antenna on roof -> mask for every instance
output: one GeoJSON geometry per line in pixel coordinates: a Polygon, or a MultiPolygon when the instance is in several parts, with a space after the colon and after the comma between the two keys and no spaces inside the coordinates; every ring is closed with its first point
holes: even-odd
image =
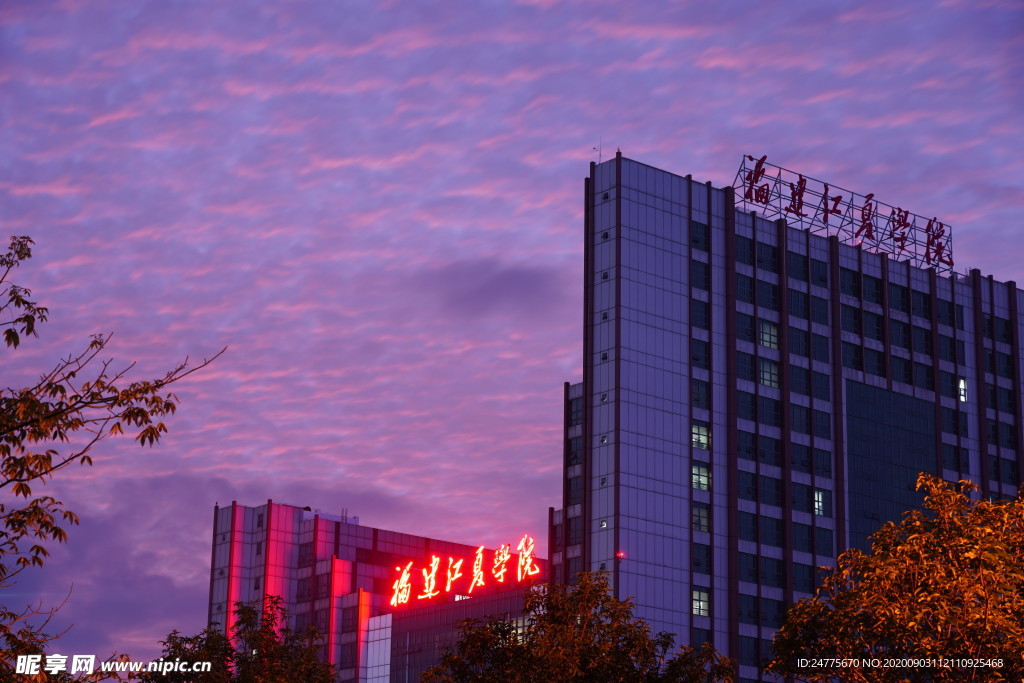
{"type": "Polygon", "coordinates": [[[343,522],[347,523],[348,519],[348,513],[347,508],[343,508],[340,515],[342,522],[343,522]]]}
{"type": "Polygon", "coordinates": [[[599,163],[601,163],[602,159],[602,145],[603,137],[599,137],[599,144],[597,147],[593,147],[592,149],[599,152],[599,163]]]}

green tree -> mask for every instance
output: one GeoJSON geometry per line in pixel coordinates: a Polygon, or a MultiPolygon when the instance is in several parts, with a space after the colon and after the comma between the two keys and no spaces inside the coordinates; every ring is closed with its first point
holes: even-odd
{"type": "Polygon", "coordinates": [[[489,681],[515,683],[542,680],[556,682],[587,681],[732,681],[735,674],[734,662],[718,654],[708,642],[699,650],[684,646],[672,656],[673,636],[664,632],[653,636],[647,623],[633,615],[633,603],[629,600],[621,601],[610,596],[606,573],[582,573],[576,587],[552,586],[532,589],[526,596],[524,624],[507,618],[486,621],[468,620],[459,628],[461,636],[454,648],[444,654],[439,665],[427,671],[422,680],[429,682],[489,681]]]}
{"type": "Polygon", "coordinates": [[[175,672],[143,674],[142,680],[149,683],[292,683],[299,680],[305,683],[331,683],[336,680],[333,666],[318,660],[317,655],[322,639],[313,628],[304,633],[296,633],[287,626],[287,613],[279,596],[269,596],[264,602],[262,611],[254,604],[237,603],[235,607],[236,620],[229,637],[219,630],[208,628],[195,636],[183,636],[174,630],[163,643],[162,661],[210,662],[214,665],[209,673],[175,672]]]}
{"type": "MultiPolygon", "coordinates": [[[[177,398],[166,388],[213,361],[220,354],[191,366],[187,359],[160,378],[152,380],[131,379],[133,364],[117,369],[112,361],[101,357],[110,340],[110,334],[94,335],[84,349],[59,361],[28,386],[0,388],[0,588],[7,588],[21,571],[42,565],[49,553],[46,545],[67,540],[66,526],[78,524],[78,516],[58,500],[37,491],[58,473],[74,464],[91,465],[91,450],[106,438],[129,431],[141,445],[155,445],[167,428],[160,419],[176,412],[177,398]]],[[[7,252],[0,256],[0,327],[7,350],[13,352],[47,320],[48,309],[32,301],[30,290],[7,282],[12,271],[31,257],[32,239],[12,236],[7,252]]],[[[60,608],[33,605],[23,608],[6,604],[0,605],[0,679],[12,678],[17,654],[39,654],[47,642],[62,634],[48,631],[49,618],[60,608]]]]}
{"type": "Polygon", "coordinates": [[[889,522],[873,535],[870,555],[854,549],[844,552],[813,597],[793,605],[773,642],[774,656],[767,670],[804,681],[830,680],[837,676],[850,681],[1024,681],[1024,503],[1021,498],[992,502],[971,498],[978,487],[971,482],[947,483],[931,475],[921,474],[916,485],[927,492],[923,510],[908,511],[900,523],[889,522]],[[955,661],[948,669],[924,665],[901,668],[817,668],[799,665],[800,661],[822,658],[921,660],[967,660],[1000,666],[968,666],[955,661]]]}

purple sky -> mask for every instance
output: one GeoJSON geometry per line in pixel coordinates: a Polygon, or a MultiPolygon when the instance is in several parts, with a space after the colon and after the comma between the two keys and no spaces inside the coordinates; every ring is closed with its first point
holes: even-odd
{"type": "Polygon", "coordinates": [[[84,520],[43,569],[28,573],[2,597],[12,606],[36,599],[56,603],[75,585],[59,622],[76,624],[56,651],[155,657],[159,639],[174,628],[193,634],[205,625],[212,505],[277,501],[359,515],[365,524],[474,544],[498,544],[529,530],[543,543],[548,506],[559,505],[561,383],[581,375],[582,181],[600,139],[606,159],[619,145],[626,156],[719,185],[729,184],[745,152],[952,224],[957,264],[1024,283],[1024,160],[1024,11],[1017,1],[909,2],[756,3],[476,2],[113,2],[66,0],[0,3],[0,214],[5,234],[29,234],[37,241],[35,257],[15,275],[53,312],[40,338],[6,357],[3,385],[12,384],[84,344],[90,333],[114,331],[111,356],[139,362],[139,376],[160,374],[185,356],[200,357],[231,347],[215,365],[178,387],[182,407],[156,450],[108,441],[93,467],[64,472],[45,492],[65,500],[84,520]]]}

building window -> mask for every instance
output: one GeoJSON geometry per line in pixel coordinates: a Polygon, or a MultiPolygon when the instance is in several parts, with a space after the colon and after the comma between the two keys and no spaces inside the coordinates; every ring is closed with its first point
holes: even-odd
{"type": "Polygon", "coordinates": [[[813,552],[812,545],[812,527],[795,521],[792,525],[793,537],[793,549],[797,551],[810,553],[813,552]]]}
{"type": "Polygon", "coordinates": [[[828,267],[825,262],[811,258],[810,261],[811,279],[811,283],[819,286],[826,287],[828,286],[828,267]]]}
{"type": "Polygon", "coordinates": [[[815,579],[815,567],[809,565],[798,563],[793,563],[793,576],[794,590],[805,593],[813,593],[815,587],[814,583],[815,579]]]}
{"type": "Polygon", "coordinates": [[[708,382],[694,378],[691,378],[691,398],[693,406],[697,408],[710,409],[710,386],[708,382]]]}
{"type": "Polygon", "coordinates": [[[690,341],[692,364],[696,367],[705,369],[709,369],[710,365],[710,348],[708,342],[691,337],[690,341]]]}
{"type": "Polygon", "coordinates": [[[931,331],[922,327],[912,326],[912,344],[914,352],[931,355],[931,331]]]}
{"type": "Polygon", "coordinates": [[[692,611],[695,616],[699,616],[710,617],[711,613],[710,596],[710,589],[706,588],[692,588],[692,611]]]}
{"type": "Polygon", "coordinates": [[[765,320],[759,320],[759,344],[770,349],[778,349],[779,345],[779,338],[778,325],[772,322],[765,320]]]}
{"type": "Polygon", "coordinates": [[[738,496],[742,499],[756,502],[757,498],[757,477],[753,472],[738,471],[738,496]]]}
{"type": "Polygon", "coordinates": [[[691,259],[690,264],[690,280],[693,287],[706,291],[710,289],[709,267],[707,263],[695,259],[691,259]]]}
{"type": "Polygon", "coordinates": [[[753,421],[756,420],[756,398],[754,394],[742,391],[736,391],[737,401],[737,415],[740,419],[744,419],[753,421]]]}
{"type": "Polygon", "coordinates": [[[777,247],[763,243],[758,242],[756,246],[757,256],[757,262],[758,268],[772,272],[778,272],[778,251],[777,247]]]}
{"type": "Polygon", "coordinates": [[[811,434],[810,412],[810,408],[796,404],[791,404],[791,429],[795,432],[805,434],[811,434]]]}
{"type": "Polygon", "coordinates": [[[909,292],[908,288],[894,283],[889,283],[889,307],[902,312],[909,313],[910,304],[909,299],[909,292]]]}
{"type": "Polygon", "coordinates": [[[754,369],[755,363],[755,359],[753,355],[741,351],[737,351],[737,378],[743,380],[754,381],[755,377],[755,373],[754,369]]]}
{"type": "Polygon", "coordinates": [[[759,280],[757,282],[757,302],[758,306],[772,310],[778,311],[780,306],[779,286],[759,280]]]}
{"type": "Polygon", "coordinates": [[[914,363],[914,385],[920,388],[928,390],[934,390],[934,378],[932,370],[932,366],[918,363],[914,363]]]}
{"type": "Polygon", "coordinates": [[[901,382],[905,384],[912,384],[912,365],[909,360],[896,356],[891,356],[890,362],[892,373],[892,378],[894,381],[901,382]]]}
{"type": "Polygon", "coordinates": [[[690,240],[693,248],[706,252],[710,250],[710,243],[708,225],[691,219],[690,224],[690,240]]]}
{"type": "Polygon", "coordinates": [[[747,553],[740,552],[738,555],[739,573],[739,580],[744,582],[753,583],[757,583],[757,556],[747,553]]]}
{"type": "Polygon", "coordinates": [[[865,371],[876,376],[882,377],[886,377],[885,366],[885,361],[883,353],[874,349],[866,348],[863,350],[864,358],[864,367],[865,371]]]}
{"type": "Polygon", "coordinates": [[[811,473],[811,464],[810,447],[802,444],[795,443],[791,445],[791,458],[793,470],[798,472],[811,473]]]}
{"type": "Polygon", "coordinates": [[[708,303],[700,300],[691,298],[690,301],[691,325],[696,328],[705,329],[710,329],[710,308],[708,303]]]}
{"type": "Polygon", "coordinates": [[[772,437],[761,435],[757,438],[758,448],[757,446],[758,460],[763,464],[774,466],[781,466],[782,458],[781,441],[772,437]]]}
{"type": "Polygon", "coordinates": [[[760,539],[762,543],[779,547],[783,546],[783,520],[771,517],[760,516],[760,539]]]}
{"type": "Polygon", "coordinates": [[[822,449],[814,449],[815,462],[814,460],[815,472],[816,476],[832,478],[832,456],[830,452],[822,449]]]}
{"type": "Polygon", "coordinates": [[[818,516],[832,517],[832,504],[831,491],[820,489],[814,489],[814,514],[818,516]]]}
{"type": "Polygon", "coordinates": [[[840,289],[841,293],[847,295],[858,298],[860,297],[860,273],[846,268],[840,268],[840,289]]]}
{"type": "Polygon", "coordinates": [[[825,374],[816,372],[812,372],[812,389],[814,398],[825,401],[830,401],[831,395],[831,378],[825,374]]]}
{"type": "Polygon", "coordinates": [[[869,338],[880,342],[884,341],[884,320],[882,316],[868,311],[863,311],[864,335],[869,338]]]}
{"type": "Polygon", "coordinates": [[[833,537],[832,530],[818,526],[815,530],[815,553],[818,555],[832,556],[834,554],[833,537]]]}
{"type": "Polygon", "coordinates": [[[760,502],[766,504],[776,506],[782,506],[783,502],[783,484],[781,480],[776,478],[763,475],[759,477],[760,498],[760,502]]]}
{"type": "Polygon", "coordinates": [[[830,355],[829,350],[829,342],[828,338],[817,334],[811,334],[812,356],[813,359],[820,362],[828,363],[830,355]]]}
{"type": "Polygon", "coordinates": [[[809,299],[807,294],[803,292],[791,289],[788,291],[789,301],[789,315],[803,319],[809,319],[809,299]]]}
{"type": "Polygon", "coordinates": [[[843,331],[859,335],[861,334],[860,310],[851,306],[841,305],[841,323],[843,331]]]}
{"type": "Polygon", "coordinates": [[[779,386],[779,365],[774,361],[762,358],[759,361],[759,383],[765,386],[776,388],[779,386]]]}
{"type": "Polygon", "coordinates": [[[752,239],[737,235],[736,238],[736,259],[738,263],[749,265],[754,265],[754,244],[752,239]]]}
{"type": "Polygon", "coordinates": [[[829,301],[823,298],[811,296],[811,318],[813,322],[825,325],[829,325],[829,301]]]}
{"type": "Polygon", "coordinates": [[[737,337],[739,340],[753,343],[755,340],[755,321],[754,317],[743,313],[737,313],[736,317],[737,337]]]}
{"type": "Polygon", "coordinates": [[[697,490],[706,491],[710,491],[711,479],[710,469],[707,465],[699,463],[693,463],[691,468],[692,478],[692,487],[697,490]]]}
{"type": "Polygon", "coordinates": [[[574,505],[582,503],[583,499],[583,481],[581,476],[568,478],[568,496],[567,505],[574,505]]]}
{"type": "Polygon", "coordinates": [[[890,320],[890,338],[892,345],[907,349],[911,349],[910,336],[910,326],[906,323],[895,320],[890,320]]]}
{"type": "Polygon", "coordinates": [[[757,542],[757,515],[745,512],[739,512],[739,536],[740,540],[752,542],[757,542]]]}
{"type": "Polygon", "coordinates": [[[810,371],[805,368],[791,364],[790,369],[790,390],[795,393],[810,396],[810,371]]]}
{"type": "Polygon", "coordinates": [[[694,543],[692,547],[692,568],[695,573],[699,573],[709,575],[711,574],[711,546],[704,544],[694,543]]]}
{"type": "Polygon", "coordinates": [[[809,340],[809,333],[804,330],[790,326],[789,329],[789,352],[795,355],[806,357],[810,357],[809,340]]]}
{"type": "Polygon", "coordinates": [[[931,302],[929,294],[914,290],[912,293],[912,315],[927,319],[931,319],[931,302]]]}
{"type": "Polygon", "coordinates": [[[739,301],[754,304],[754,278],[737,272],[736,277],[736,299],[739,301]]]}
{"type": "Polygon", "coordinates": [[[764,424],[778,427],[781,426],[781,404],[778,400],[763,396],[760,396],[758,403],[759,411],[758,416],[758,420],[764,424]]]}
{"type": "Polygon", "coordinates": [[[756,438],[755,434],[741,430],[738,433],[738,457],[745,460],[756,461],[756,438]]]}
{"type": "Polygon", "coordinates": [[[702,421],[694,420],[691,430],[692,440],[692,446],[697,449],[708,450],[710,445],[710,427],[708,423],[702,421]]]}
{"type": "Polygon", "coordinates": [[[790,278],[806,282],[808,279],[808,264],[806,256],[792,252],[787,252],[787,273],[790,278]]]}
{"type": "Polygon", "coordinates": [[[831,427],[830,414],[826,412],[817,410],[812,410],[812,434],[816,437],[822,439],[831,439],[831,427]]]}
{"type": "Polygon", "coordinates": [[[739,594],[739,619],[740,623],[751,624],[755,625],[758,623],[757,618],[757,609],[758,597],[751,595],[739,594]]]}
{"type": "Polygon", "coordinates": [[[863,299],[868,302],[881,305],[882,301],[882,280],[866,274],[862,276],[862,289],[863,299]]]}
{"type": "Polygon", "coordinates": [[[258,513],[257,518],[256,528],[260,529],[263,528],[264,520],[264,514],[262,513],[258,513]]]}
{"type": "Polygon", "coordinates": [[[711,524],[710,519],[710,508],[709,504],[697,501],[692,502],[692,527],[693,531],[709,533],[711,524]]]}
{"type": "Polygon", "coordinates": [[[852,343],[843,342],[841,346],[842,354],[842,362],[844,367],[850,368],[856,370],[863,370],[863,363],[861,347],[852,343]]]}

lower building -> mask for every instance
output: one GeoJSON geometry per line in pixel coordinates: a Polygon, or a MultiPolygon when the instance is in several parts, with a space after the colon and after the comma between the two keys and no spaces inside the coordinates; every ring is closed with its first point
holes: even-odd
{"type": "Polygon", "coordinates": [[[525,590],[546,578],[544,562],[534,556],[534,540],[527,534],[514,549],[510,544],[490,549],[361,526],[358,519],[271,502],[251,508],[233,502],[230,507],[215,507],[214,516],[208,623],[230,634],[237,602],[261,604],[268,596],[281,596],[293,631],[303,631],[313,625],[324,638],[320,658],[336,667],[341,681],[417,681],[423,670],[437,663],[444,650],[455,642],[461,620],[491,616],[520,616],[525,590]]]}

